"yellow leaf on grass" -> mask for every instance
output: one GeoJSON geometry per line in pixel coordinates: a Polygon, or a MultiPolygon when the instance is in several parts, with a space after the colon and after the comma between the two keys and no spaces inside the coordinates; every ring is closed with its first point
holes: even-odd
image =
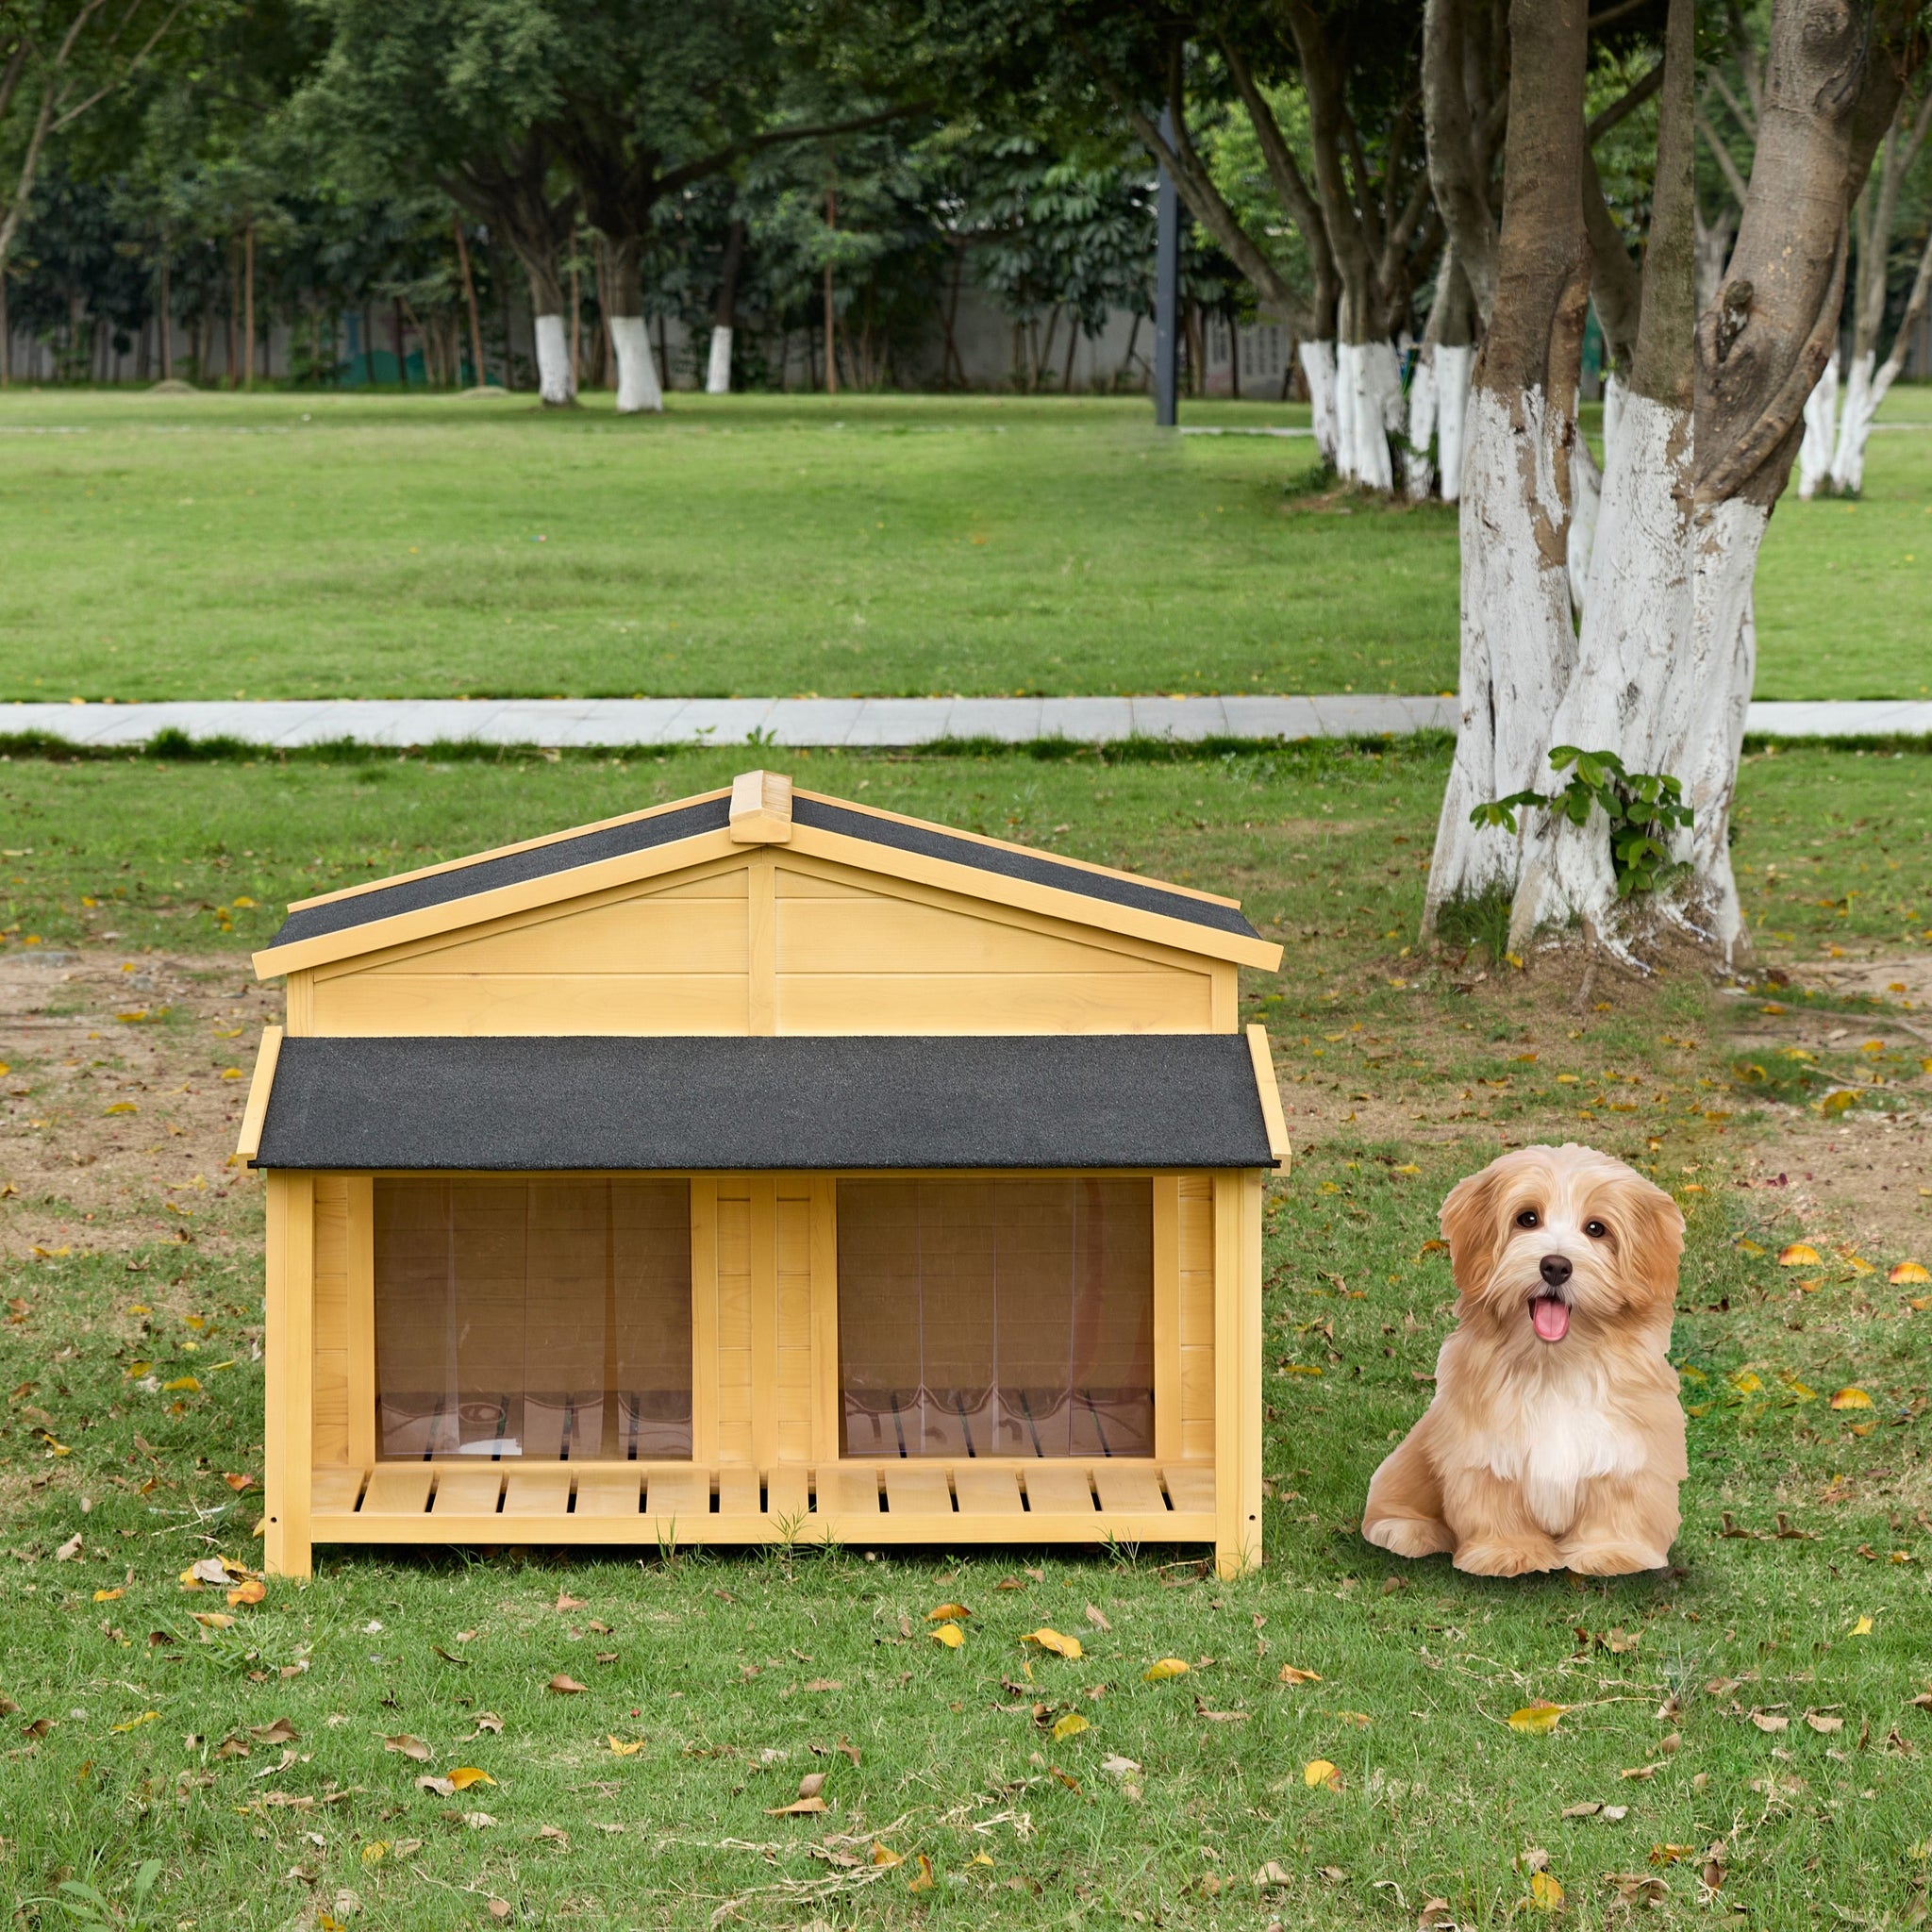
{"type": "Polygon", "coordinates": [[[1854,1274],[1862,1276],[1875,1273],[1874,1265],[1857,1253],[1849,1251],[1842,1251],[1841,1257],[1846,1265],[1854,1274]]]}
{"type": "Polygon", "coordinates": [[[1547,1735],[1556,1729],[1559,1719],[1571,1707],[1541,1701],[1512,1712],[1507,1722],[1511,1729],[1525,1735],[1547,1735]]]}
{"type": "Polygon", "coordinates": [[[1165,1657],[1155,1662],[1143,1674],[1143,1681],[1158,1682],[1186,1675],[1191,1668],[1185,1660],[1175,1657],[1165,1657]]]}
{"type": "Polygon", "coordinates": [[[963,1631],[957,1623],[946,1622],[928,1633],[931,1638],[950,1649],[957,1649],[962,1646],[965,1641],[963,1631]]]}
{"type": "Polygon", "coordinates": [[[1297,1685],[1323,1682],[1320,1674],[1284,1663],[1278,1674],[1278,1681],[1285,1684],[1297,1685]]]}
{"type": "Polygon", "coordinates": [[[1752,1257],[1762,1256],[1766,1251],[1763,1246],[1748,1239],[1740,1238],[1734,1243],[1738,1251],[1752,1257]]]}
{"type": "Polygon", "coordinates": [[[112,1103],[102,1110],[105,1115],[126,1115],[138,1112],[138,1105],[128,1102],[112,1103]]]}
{"type": "Polygon", "coordinates": [[[1816,1249],[1806,1243],[1793,1243],[1783,1248],[1778,1255],[1779,1265],[1788,1267],[1818,1265],[1823,1257],[1816,1249]]]}
{"type": "Polygon", "coordinates": [[[1535,1907],[1546,1911],[1556,1911],[1563,1906],[1565,1893],[1558,1881],[1547,1872],[1540,1871],[1530,1876],[1530,1898],[1535,1907]]]}
{"type": "Polygon", "coordinates": [[[368,1842],[361,1848],[360,1857],[363,1863],[371,1865],[380,1862],[387,1855],[389,1848],[387,1841],[377,1840],[368,1842]]]}
{"type": "Polygon", "coordinates": [[[128,1732],[158,1718],[158,1711],[150,1709],[136,1717],[110,1726],[110,1731],[115,1734],[121,1734],[128,1732]]]}
{"type": "Polygon", "coordinates": [[[615,1735],[608,1735],[608,1749],[614,1756],[626,1757],[635,1755],[644,1749],[647,1740],[641,1740],[627,1742],[620,1740],[615,1735]]]}
{"type": "Polygon", "coordinates": [[[186,1375],[170,1381],[162,1385],[163,1392],[199,1392],[201,1386],[197,1378],[192,1375],[186,1375]]]}
{"type": "Polygon", "coordinates": [[[118,1587],[111,1589],[101,1589],[93,1592],[92,1601],[101,1602],[118,1600],[124,1593],[124,1590],[118,1587]]]}
{"type": "Polygon", "coordinates": [[[1888,1282],[1892,1285],[1919,1284],[1932,1281],[1932,1273],[1915,1259],[1893,1265],[1888,1273],[1888,1282]]]}
{"type": "Polygon", "coordinates": [[[1052,1735],[1056,1741],[1078,1735],[1090,1728],[1089,1720],[1079,1712],[1067,1712],[1057,1721],[1052,1729],[1052,1735]]]}
{"type": "Polygon", "coordinates": [[[874,1868],[889,1869],[903,1864],[903,1857],[882,1843],[874,1842],[871,1852],[871,1863],[874,1868]]]}
{"type": "Polygon", "coordinates": [[[1858,1096],[1854,1090],[1840,1089],[1827,1094],[1818,1103],[1821,1111],[1828,1115],[1843,1113],[1855,1104],[1858,1096]]]}
{"type": "Polygon", "coordinates": [[[225,1629],[233,1627],[237,1620],[230,1614],[224,1612],[192,1612],[193,1621],[204,1627],[211,1629],[225,1629]]]}
{"type": "Polygon", "coordinates": [[[494,1785],[496,1781],[487,1772],[473,1766],[458,1766],[446,1774],[454,1789],[460,1791],[477,1784],[494,1785]]]}
{"type": "Polygon", "coordinates": [[[1835,1410],[1868,1408],[1873,1407],[1872,1399],[1866,1391],[1855,1386],[1848,1386],[1836,1391],[1830,1398],[1829,1407],[1835,1410]]]}
{"type": "Polygon", "coordinates": [[[1874,1627],[1873,1619],[1868,1615],[1861,1615],[1848,1634],[1855,1637],[1868,1636],[1873,1633],[1874,1627]]]}
{"type": "Polygon", "coordinates": [[[923,1852],[916,1855],[917,1874],[908,1882],[908,1890],[916,1891],[931,1890],[936,1883],[933,1865],[928,1856],[923,1852]]]}
{"type": "Polygon", "coordinates": [[[1075,1637],[1060,1633],[1049,1627],[1043,1626],[1023,1636],[1020,1641],[1024,1643],[1032,1643],[1042,1649],[1070,1659],[1080,1659],[1084,1654],[1080,1641],[1075,1637]]]}
{"type": "Polygon", "coordinates": [[[1733,1374],[1728,1379],[1731,1386],[1740,1393],[1750,1394],[1761,1391],[1764,1385],[1755,1372],[1741,1371],[1733,1374]]]}
{"type": "Polygon", "coordinates": [[[972,1613],[967,1607],[955,1603],[945,1603],[926,1613],[926,1621],[936,1623],[945,1621],[955,1622],[970,1618],[972,1613]]]}
{"type": "Polygon", "coordinates": [[[1307,1788],[1324,1787],[1336,1790],[1341,1790],[1341,1776],[1338,1767],[1330,1760],[1318,1758],[1304,1764],[1304,1782],[1307,1788]]]}
{"type": "Polygon", "coordinates": [[[264,1600],[267,1592],[263,1581],[250,1578],[227,1592],[227,1601],[231,1607],[256,1604],[264,1600]]]}
{"type": "Polygon", "coordinates": [[[1420,1165],[1414,1163],[1405,1163],[1392,1168],[1393,1173],[1407,1175],[1415,1175],[1421,1173],[1420,1165]]]}

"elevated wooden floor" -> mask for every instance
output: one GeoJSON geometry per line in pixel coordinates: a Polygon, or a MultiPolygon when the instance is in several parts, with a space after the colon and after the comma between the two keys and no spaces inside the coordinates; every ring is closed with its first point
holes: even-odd
{"type": "Polygon", "coordinates": [[[325,1469],[313,1472],[310,1535],[315,1542],[764,1543],[776,1541],[938,1543],[1147,1541],[1213,1543],[1216,1537],[1212,1466],[1135,1460],[870,1460],[769,1468],[603,1463],[523,1465],[445,1460],[380,1463],[371,1470],[325,1469]]]}

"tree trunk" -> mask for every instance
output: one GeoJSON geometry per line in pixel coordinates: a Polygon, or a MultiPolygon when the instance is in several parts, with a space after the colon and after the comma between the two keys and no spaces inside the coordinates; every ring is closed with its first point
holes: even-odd
{"type": "Polygon", "coordinates": [[[168,382],[173,376],[172,310],[170,262],[165,241],[159,264],[158,348],[161,379],[168,382]]]}
{"type": "Polygon", "coordinates": [[[735,299],[746,229],[741,219],[734,219],[730,225],[721,266],[719,292],[714,313],[706,380],[706,392],[713,395],[729,394],[731,390],[731,357],[735,320],[735,299]]]}
{"type": "Polygon", "coordinates": [[[1801,500],[1809,500],[1830,477],[1835,442],[1840,372],[1839,353],[1834,347],[1824,372],[1806,401],[1804,415],[1805,425],[1798,462],[1799,475],[1798,493],[1801,500]]]}
{"type": "Polygon", "coordinates": [[[617,413],[662,413],[663,396],[642,311],[638,237],[606,237],[609,311],[606,320],[618,368],[617,413]]]}
{"type": "Polygon", "coordinates": [[[1328,467],[1340,472],[1340,429],[1336,343],[1330,339],[1303,340],[1297,346],[1297,357],[1309,395],[1313,432],[1318,451],[1328,467]]]}
{"type": "Polygon", "coordinates": [[[487,384],[478,305],[460,211],[452,216],[461,283],[468,315],[473,366],[472,380],[476,386],[487,384]]]}
{"type": "Polygon", "coordinates": [[[255,231],[252,220],[246,224],[244,234],[244,292],[243,314],[244,359],[242,384],[243,390],[252,391],[257,356],[256,349],[257,341],[255,302],[255,231]]]}
{"type": "Polygon", "coordinates": [[[1474,808],[1537,784],[1543,776],[1548,724],[1575,661],[1566,556],[1574,400],[1589,286],[1589,256],[1580,196],[1587,16],[1585,0],[1546,0],[1510,9],[1511,74],[1496,296],[1469,398],[1461,496],[1461,726],[1441,811],[1425,905],[1424,932],[1431,935],[1444,903],[1495,890],[1514,891],[1522,837],[1470,823],[1474,808]]]}

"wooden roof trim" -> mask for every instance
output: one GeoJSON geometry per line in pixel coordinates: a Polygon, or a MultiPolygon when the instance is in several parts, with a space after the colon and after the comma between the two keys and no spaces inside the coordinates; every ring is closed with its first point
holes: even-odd
{"type": "Polygon", "coordinates": [[[640,822],[727,795],[728,788],[718,788],[641,810],[619,815],[403,873],[387,875],[290,903],[287,908],[290,914],[320,905],[338,902],[571,840],[619,825],[640,822]]]}
{"type": "Polygon", "coordinates": [[[608,859],[542,874],[512,885],[374,920],[253,954],[253,964],[258,979],[307,969],[478,924],[508,915],[576,898],[744,852],[724,828],[670,841],[608,859]]]}
{"type": "Polygon", "coordinates": [[[868,872],[937,887],[960,896],[1006,905],[1080,925],[1153,941],[1180,952],[1277,971],[1284,952],[1277,943],[1097,898],[1070,889],[1056,888],[795,823],[788,849],[868,872]]]}
{"type": "Polygon", "coordinates": [[[1173,894],[1240,911],[1239,899],[1045,850],[891,811],[869,804],[796,788],[793,795],[943,836],[1089,873],[1135,885],[1154,888],[1173,894]]]}
{"type": "Polygon", "coordinates": [[[245,1106],[236,1151],[244,1163],[252,1163],[259,1150],[260,1139],[284,1035],[282,1026],[271,1024],[264,1028],[245,1106]]]}
{"type": "Polygon", "coordinates": [[[1276,1171],[1287,1174],[1291,1158],[1291,1151],[1278,1083],[1273,1063],[1271,1047],[1265,1026],[1251,1023],[1246,1029],[1246,1036],[1254,1066],[1256,1080],[1269,1142],[1276,1171]]]}

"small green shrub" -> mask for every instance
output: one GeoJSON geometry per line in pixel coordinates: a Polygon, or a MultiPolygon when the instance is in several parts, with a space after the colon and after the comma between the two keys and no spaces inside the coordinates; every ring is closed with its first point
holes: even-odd
{"type": "Polygon", "coordinates": [[[1594,808],[1606,815],[1613,870],[1620,898],[1665,890],[1690,873],[1689,863],[1671,859],[1668,840],[1671,829],[1691,825],[1694,809],[1682,802],[1682,781],[1667,774],[1629,774],[1617,754],[1565,745],[1553,748],[1548,757],[1557,773],[1574,768],[1567,785],[1554,795],[1526,791],[1474,808],[1470,821],[1476,825],[1497,825],[1514,833],[1518,808],[1539,808],[1553,816],[1561,814],[1579,827],[1587,824],[1594,808]]]}

